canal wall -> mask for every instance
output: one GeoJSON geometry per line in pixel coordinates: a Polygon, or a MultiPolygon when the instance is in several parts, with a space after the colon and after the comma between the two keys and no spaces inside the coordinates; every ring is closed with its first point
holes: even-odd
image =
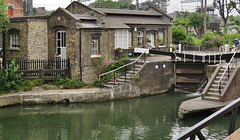
{"type": "Polygon", "coordinates": [[[150,94],[157,94],[166,92],[174,89],[174,63],[171,61],[161,61],[159,62],[151,62],[147,63],[143,69],[139,72],[140,79],[136,81],[140,89],[141,94],[145,94],[149,95],[150,94]]]}

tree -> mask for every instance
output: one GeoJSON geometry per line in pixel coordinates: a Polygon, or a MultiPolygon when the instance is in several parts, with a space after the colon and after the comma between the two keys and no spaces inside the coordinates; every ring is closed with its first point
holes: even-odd
{"type": "Polygon", "coordinates": [[[228,1],[230,0],[214,0],[213,4],[215,8],[217,8],[219,11],[219,13],[223,20],[224,24],[224,30],[225,34],[227,31],[226,26],[227,28],[227,23],[229,16],[229,15],[234,8],[235,6],[236,8],[236,3],[232,0],[228,1]]]}
{"type": "Polygon", "coordinates": [[[10,23],[7,13],[7,5],[5,1],[6,0],[0,0],[0,32],[2,32],[6,31],[6,24],[9,23],[10,23]]]}
{"type": "Polygon", "coordinates": [[[240,32],[240,16],[234,16],[229,18],[230,20],[230,22],[228,24],[228,29],[232,30],[236,30],[239,34],[240,32]]]}
{"type": "Polygon", "coordinates": [[[233,4],[234,9],[240,14],[240,0],[231,0],[231,1],[233,4]]]}
{"type": "Polygon", "coordinates": [[[89,6],[92,6],[96,8],[102,7],[102,8],[117,9],[128,9],[133,10],[135,9],[135,5],[131,4],[130,6],[128,2],[129,1],[120,1],[104,0],[98,0],[100,1],[96,1],[94,2],[89,4],[89,6]]]}
{"type": "MultiPolygon", "coordinates": [[[[194,13],[190,13],[187,18],[187,25],[190,27],[194,28],[195,32],[196,32],[197,38],[201,38],[204,30],[203,31],[204,27],[204,23],[203,25],[204,19],[204,14],[194,13]]],[[[207,16],[206,23],[207,27],[211,26],[210,25],[210,18],[208,14],[207,16]]]]}
{"type": "Polygon", "coordinates": [[[186,39],[187,35],[185,28],[181,25],[179,25],[175,26],[177,25],[173,26],[172,33],[173,42],[176,43],[180,43],[184,41],[186,39]]]}
{"type": "Polygon", "coordinates": [[[181,26],[185,27],[186,31],[188,30],[187,19],[185,18],[181,18],[183,19],[175,18],[177,19],[173,20],[174,25],[178,26],[179,25],[183,25],[181,26]]]}

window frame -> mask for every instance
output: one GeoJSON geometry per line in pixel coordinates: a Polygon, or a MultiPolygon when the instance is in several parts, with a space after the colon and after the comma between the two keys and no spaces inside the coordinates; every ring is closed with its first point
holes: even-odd
{"type": "Polygon", "coordinates": [[[56,54],[61,55],[61,48],[66,47],[66,31],[64,30],[58,30],[60,31],[56,31],[56,54]],[[60,33],[60,36],[57,35],[60,33]],[[59,41],[61,42],[58,42],[59,41]]]}
{"type": "Polygon", "coordinates": [[[99,55],[100,52],[99,47],[99,38],[95,37],[93,37],[91,41],[91,57],[98,55],[99,55]]]}
{"type": "Polygon", "coordinates": [[[115,32],[115,49],[119,48],[124,49],[128,49],[129,47],[129,30],[127,29],[116,29],[115,32]]]}
{"type": "Polygon", "coordinates": [[[9,38],[10,46],[10,50],[19,50],[20,48],[20,31],[19,30],[11,29],[13,30],[9,30],[9,38]]]}
{"type": "Polygon", "coordinates": [[[144,45],[143,44],[143,31],[137,31],[137,37],[138,45],[144,45]],[[140,43],[141,43],[142,44],[140,44],[140,43]]]}

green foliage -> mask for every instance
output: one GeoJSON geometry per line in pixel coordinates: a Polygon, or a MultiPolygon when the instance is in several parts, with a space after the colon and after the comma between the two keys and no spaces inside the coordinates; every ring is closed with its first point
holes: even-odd
{"type": "Polygon", "coordinates": [[[52,84],[58,86],[62,85],[65,81],[66,80],[60,77],[62,76],[58,75],[57,76],[56,82],[55,80],[52,84]]]}
{"type": "Polygon", "coordinates": [[[131,4],[130,6],[128,3],[128,1],[120,1],[104,0],[98,0],[100,1],[96,1],[94,2],[89,4],[89,6],[91,6],[95,8],[104,7],[102,8],[117,9],[126,9],[135,10],[135,5],[131,4]]]}
{"type": "Polygon", "coordinates": [[[6,4],[5,0],[0,0],[0,32],[8,30],[6,28],[6,24],[9,23],[10,23],[10,21],[7,14],[7,2],[6,4]]]}
{"type": "Polygon", "coordinates": [[[185,40],[187,36],[187,33],[184,27],[180,25],[176,26],[173,26],[172,33],[173,42],[176,43],[177,43],[181,42],[185,40]]]}
{"type": "Polygon", "coordinates": [[[30,80],[26,80],[22,82],[22,84],[21,89],[25,91],[31,91],[33,87],[40,86],[42,86],[44,84],[44,80],[42,79],[36,79],[32,81],[30,80]]]}
{"type": "MultiPolygon", "coordinates": [[[[100,87],[100,83],[98,79],[94,81],[91,85],[92,86],[96,87],[100,87]]],[[[101,87],[105,86],[104,85],[104,83],[101,83],[101,87]]]]}
{"type": "Polygon", "coordinates": [[[19,67],[19,66],[15,64],[15,60],[12,60],[10,65],[8,69],[6,69],[2,67],[0,67],[0,91],[6,91],[8,92],[12,90],[18,90],[20,89],[22,80],[20,79],[22,75],[22,73],[17,73],[17,71],[19,67]]]}
{"type": "Polygon", "coordinates": [[[28,80],[24,81],[22,83],[22,90],[27,91],[31,91],[34,86],[34,83],[32,81],[28,80]]]}
{"type": "Polygon", "coordinates": [[[66,78],[66,79],[63,84],[63,88],[66,89],[77,89],[82,87],[86,85],[87,84],[83,83],[80,79],[72,79],[66,78]]]}
{"type": "Polygon", "coordinates": [[[230,18],[230,22],[228,24],[228,28],[230,31],[235,30],[239,33],[240,33],[240,16],[239,15],[237,16],[232,16],[234,17],[230,18]]]}
{"type": "Polygon", "coordinates": [[[202,46],[200,46],[206,48],[221,47],[219,46],[223,45],[224,42],[223,41],[222,36],[218,35],[215,35],[211,32],[209,31],[203,36],[202,41],[202,46]]]}
{"type": "Polygon", "coordinates": [[[223,44],[227,44],[232,45],[234,44],[233,41],[236,37],[239,39],[240,39],[240,34],[236,33],[232,34],[226,34],[224,33],[222,37],[223,41],[223,44]]]}
{"type": "MultiPolygon", "coordinates": [[[[204,23],[204,14],[194,13],[190,13],[187,18],[187,24],[189,27],[193,27],[195,30],[198,38],[202,38],[201,37],[203,33],[204,25],[203,21],[204,23]]],[[[207,17],[206,22],[208,28],[210,25],[210,17],[208,14],[207,17]]]]}

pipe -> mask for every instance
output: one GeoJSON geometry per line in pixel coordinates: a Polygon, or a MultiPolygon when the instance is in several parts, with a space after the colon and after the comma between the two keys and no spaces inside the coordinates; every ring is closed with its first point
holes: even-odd
{"type": "Polygon", "coordinates": [[[82,50],[81,37],[82,32],[80,28],[79,30],[79,58],[80,56],[79,60],[80,72],[80,79],[82,82],[82,62],[81,55],[82,57],[81,51],[82,53],[81,48],[82,50]]]}

